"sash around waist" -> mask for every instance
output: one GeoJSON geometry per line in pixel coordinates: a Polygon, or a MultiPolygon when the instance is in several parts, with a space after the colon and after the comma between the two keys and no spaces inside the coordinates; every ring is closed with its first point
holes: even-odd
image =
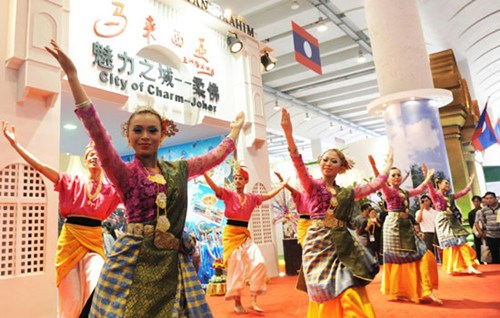
{"type": "Polygon", "coordinates": [[[100,220],[83,217],[78,217],[74,216],[72,217],[68,217],[65,222],[69,224],[79,225],[91,227],[98,227],[102,226],[102,222],[100,220]]]}
{"type": "Polygon", "coordinates": [[[227,219],[227,223],[228,225],[244,227],[247,228],[248,226],[248,222],[244,221],[231,219],[227,219]]]}

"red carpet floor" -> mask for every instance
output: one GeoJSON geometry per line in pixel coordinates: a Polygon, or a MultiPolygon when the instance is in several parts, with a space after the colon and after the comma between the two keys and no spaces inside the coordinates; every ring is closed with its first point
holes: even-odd
{"type": "MultiPolygon", "coordinates": [[[[381,273],[378,274],[374,281],[367,288],[369,296],[378,317],[383,318],[399,317],[412,318],[451,317],[456,318],[469,318],[478,317],[483,318],[500,317],[500,265],[481,265],[478,269],[484,273],[479,276],[462,275],[456,276],[447,275],[439,268],[440,285],[436,293],[444,302],[444,306],[439,306],[432,304],[416,304],[397,301],[387,301],[384,295],[380,294],[380,285],[381,273]]],[[[306,317],[307,309],[307,295],[294,289],[297,276],[288,276],[281,278],[277,277],[270,280],[267,294],[258,298],[258,303],[266,312],[259,314],[251,310],[245,315],[240,315],[232,312],[233,302],[226,301],[220,296],[207,297],[208,301],[215,318],[236,317],[306,317]]],[[[246,288],[242,299],[244,306],[249,306],[249,299],[248,288],[246,288]]]]}

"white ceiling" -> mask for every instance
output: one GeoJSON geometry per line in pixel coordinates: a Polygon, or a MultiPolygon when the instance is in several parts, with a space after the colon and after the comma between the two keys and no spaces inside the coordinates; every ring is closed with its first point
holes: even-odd
{"type": "MultiPolygon", "coordinates": [[[[292,0],[214,0],[220,5],[245,18],[248,25],[254,27],[257,38],[273,49],[272,55],[277,59],[277,68],[263,75],[270,156],[278,158],[286,155],[286,148],[281,133],[279,111],[274,110],[275,100],[291,112],[295,133],[300,147],[307,151],[310,147],[310,139],[321,139],[326,145],[349,143],[362,139],[385,134],[385,129],[382,117],[369,115],[365,107],[379,95],[362,0],[298,0],[300,7],[296,10],[291,9],[292,0]],[[304,28],[319,40],[323,74],[319,76],[294,60],[291,20],[304,28]],[[328,31],[321,33],[316,30],[320,15],[327,23],[328,31]],[[360,49],[366,58],[365,62],[358,62],[360,49]],[[306,109],[312,120],[304,121],[306,109]],[[337,24],[331,21],[338,19],[337,24]]],[[[500,0],[418,0],[425,38],[429,54],[450,48],[454,50],[462,76],[468,80],[472,95],[482,103],[491,95],[490,108],[497,117],[500,110],[495,104],[500,102],[500,0]]],[[[199,135],[196,127],[176,138],[197,139],[208,134],[204,128],[199,135]]],[[[68,147],[75,142],[66,132],[62,139],[63,151],[70,152],[68,147]]],[[[118,121],[114,114],[109,116],[109,121],[118,121]]],[[[181,143],[172,138],[171,144],[181,143]]],[[[66,114],[74,119],[72,111],[66,114]]],[[[106,127],[119,127],[118,123],[106,127]]],[[[218,129],[213,135],[222,134],[218,129]]],[[[128,152],[120,148],[121,153],[128,152]]]]}

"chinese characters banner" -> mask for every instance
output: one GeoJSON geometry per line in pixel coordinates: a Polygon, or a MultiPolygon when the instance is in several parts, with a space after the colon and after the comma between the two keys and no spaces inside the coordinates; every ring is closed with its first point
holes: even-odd
{"type": "Polygon", "coordinates": [[[201,19],[193,19],[189,12],[180,12],[159,1],[126,1],[76,0],[71,2],[70,14],[75,14],[75,18],[70,18],[70,54],[77,64],[82,82],[88,85],[127,96],[127,106],[130,111],[138,105],[151,105],[176,121],[186,124],[196,124],[204,114],[228,120],[234,116],[233,106],[237,93],[232,87],[235,65],[235,61],[228,51],[225,42],[225,35],[217,32],[201,24],[201,19]]]}

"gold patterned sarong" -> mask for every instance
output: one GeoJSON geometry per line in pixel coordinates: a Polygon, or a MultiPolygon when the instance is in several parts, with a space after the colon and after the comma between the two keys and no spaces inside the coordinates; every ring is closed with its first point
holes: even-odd
{"type": "Polygon", "coordinates": [[[56,264],[56,286],[59,286],[60,282],[77,263],[90,251],[97,253],[105,260],[105,253],[103,248],[102,227],[91,227],[66,223],[64,224],[58,241],[55,266],[56,264]]]}
{"type": "Polygon", "coordinates": [[[229,258],[236,249],[244,243],[247,238],[250,238],[250,233],[248,228],[239,226],[225,225],[223,232],[223,250],[224,266],[227,267],[227,262],[229,258]]]}

